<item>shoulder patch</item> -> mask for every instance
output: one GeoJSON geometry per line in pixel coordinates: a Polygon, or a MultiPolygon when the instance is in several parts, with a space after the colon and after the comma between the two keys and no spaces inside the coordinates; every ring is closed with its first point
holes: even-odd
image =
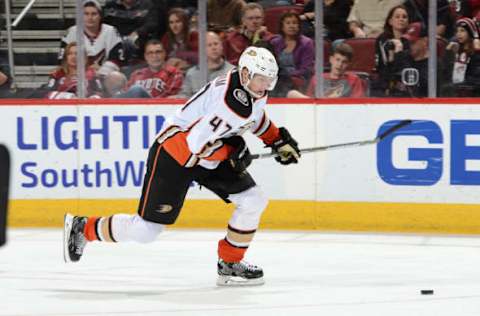
{"type": "Polygon", "coordinates": [[[246,92],[244,90],[236,88],[235,90],[234,88],[233,94],[234,98],[245,106],[248,106],[249,104],[248,100],[248,96],[246,92]]]}
{"type": "Polygon", "coordinates": [[[248,93],[248,92],[244,90],[240,83],[240,79],[237,71],[232,71],[230,75],[230,80],[226,92],[224,100],[226,104],[232,111],[238,115],[243,118],[247,118],[251,115],[252,111],[252,99],[248,93]]]}

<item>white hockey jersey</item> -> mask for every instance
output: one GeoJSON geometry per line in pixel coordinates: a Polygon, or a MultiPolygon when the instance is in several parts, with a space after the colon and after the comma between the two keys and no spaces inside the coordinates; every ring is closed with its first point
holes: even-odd
{"type": "Polygon", "coordinates": [[[175,160],[185,167],[192,167],[198,164],[209,169],[215,169],[220,162],[228,158],[233,149],[230,145],[224,144],[221,139],[242,134],[249,130],[260,138],[267,144],[273,143],[279,136],[279,130],[268,118],[265,112],[267,96],[259,99],[253,99],[241,85],[238,71],[234,69],[223,76],[218,77],[209,83],[188,100],[184,106],[176,111],[175,115],[169,117],[156,139],[175,160]]]}
{"type": "MultiPolygon", "coordinates": [[[[84,33],[84,42],[88,57],[91,64],[95,63],[101,65],[108,60],[118,64],[124,61],[125,58],[122,44],[122,40],[116,28],[107,24],[101,24],[101,28],[99,34],[95,37],[91,37],[84,33]]],[[[61,61],[64,57],[66,45],[72,42],[77,42],[77,26],[72,26],[67,31],[67,33],[62,40],[60,53],[58,58],[61,61]]]]}

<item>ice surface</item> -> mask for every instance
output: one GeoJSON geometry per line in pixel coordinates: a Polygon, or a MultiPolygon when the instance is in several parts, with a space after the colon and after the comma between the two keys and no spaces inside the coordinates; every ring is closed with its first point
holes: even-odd
{"type": "Polygon", "coordinates": [[[245,258],[264,268],[266,285],[257,287],[225,288],[216,286],[216,244],[225,231],[168,230],[152,244],[88,244],[83,259],[77,264],[64,264],[62,255],[61,230],[45,230],[11,229],[7,246],[0,249],[0,315],[18,316],[137,315],[282,315],[415,316],[419,315],[456,316],[480,315],[480,237],[461,237],[366,234],[343,234],[308,232],[281,232],[259,231],[245,258]],[[434,289],[434,295],[420,295],[421,289],[434,289]]]}

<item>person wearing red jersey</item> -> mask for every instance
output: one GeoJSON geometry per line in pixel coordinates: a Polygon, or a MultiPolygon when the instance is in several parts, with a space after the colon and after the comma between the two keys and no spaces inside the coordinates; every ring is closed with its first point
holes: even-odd
{"type": "Polygon", "coordinates": [[[278,67],[274,57],[266,48],[248,47],[241,55],[238,69],[234,69],[210,82],[189,99],[175,114],[167,119],[150,150],[141,198],[137,215],[116,214],[109,217],[85,217],[66,214],[64,218],[64,257],[67,262],[75,262],[81,259],[86,244],[93,241],[122,242],[126,241],[153,242],[166,225],[174,224],[183,205],[190,183],[194,181],[212,191],[227,203],[235,203],[236,207],[228,223],[226,236],[218,242],[217,285],[242,285],[263,284],[263,271],[260,267],[244,262],[243,258],[258,227],[261,215],[269,201],[246,169],[251,162],[251,157],[242,135],[248,130],[258,137],[277,154],[276,159],[279,163],[287,165],[298,161],[300,154],[297,143],[283,127],[278,128],[268,117],[265,111],[268,93],[276,86],[278,67]]]}
{"type": "Polygon", "coordinates": [[[145,46],[144,56],[147,66],[137,70],[131,74],[128,84],[129,88],[136,88],[141,87],[146,91],[154,98],[162,98],[177,94],[179,92],[183,82],[183,75],[180,70],[166,63],[166,58],[167,54],[162,44],[159,40],[149,40],[145,46]]]}
{"type": "MultiPolygon", "coordinates": [[[[76,42],[70,42],[65,48],[65,54],[62,63],[55,71],[51,73],[46,88],[47,92],[44,98],[53,99],[62,99],[77,98],[77,86],[78,82],[77,71],[77,46],[76,42]]],[[[100,81],[96,76],[96,72],[94,68],[86,65],[85,73],[86,89],[85,95],[89,97],[101,94],[102,89],[102,85],[100,81]]]]}

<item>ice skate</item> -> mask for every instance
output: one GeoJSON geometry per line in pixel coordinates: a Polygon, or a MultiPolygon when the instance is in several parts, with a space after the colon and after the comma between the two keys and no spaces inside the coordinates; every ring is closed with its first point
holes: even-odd
{"type": "Polygon", "coordinates": [[[232,263],[228,263],[219,258],[217,265],[218,280],[217,278],[217,285],[222,286],[235,286],[256,285],[260,285],[264,284],[263,274],[263,270],[259,267],[249,263],[243,261],[232,263]]]}
{"type": "Polygon", "coordinates": [[[87,221],[87,217],[82,217],[74,216],[70,214],[65,214],[64,219],[63,245],[64,249],[63,253],[65,262],[75,262],[79,261],[83,253],[87,241],[85,238],[83,231],[85,225],[87,221]]]}

